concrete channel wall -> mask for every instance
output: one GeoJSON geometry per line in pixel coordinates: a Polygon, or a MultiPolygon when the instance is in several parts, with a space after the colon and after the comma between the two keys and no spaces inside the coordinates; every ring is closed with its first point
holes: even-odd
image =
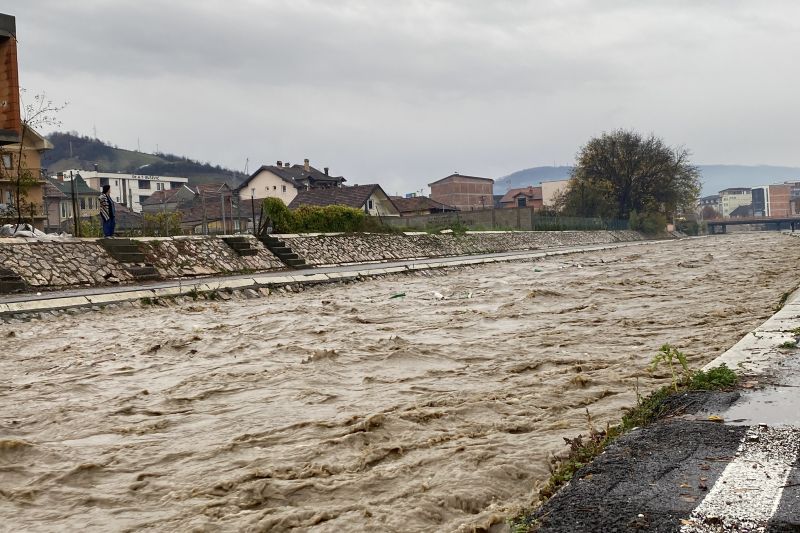
{"type": "MultiPolygon", "coordinates": [[[[550,249],[566,246],[594,245],[644,240],[639,233],[631,231],[568,231],[564,232],[484,232],[461,235],[447,234],[327,234],[278,236],[311,266],[382,262],[395,260],[470,255],[498,252],[550,249]]],[[[126,284],[136,282],[124,264],[116,260],[94,239],[73,239],[48,241],[19,238],[0,238],[0,265],[6,275],[15,276],[31,291],[126,284]]],[[[154,266],[161,280],[275,271],[287,268],[255,237],[248,237],[255,255],[241,256],[220,237],[134,238],[148,265],[154,266]]]]}
{"type": "Polygon", "coordinates": [[[634,231],[573,231],[469,232],[464,235],[415,233],[403,234],[333,234],[285,235],[279,237],[310,265],[315,266],[377,262],[411,259],[471,255],[511,251],[536,250],[563,247],[636,241],[645,240],[641,234],[634,231]]]}

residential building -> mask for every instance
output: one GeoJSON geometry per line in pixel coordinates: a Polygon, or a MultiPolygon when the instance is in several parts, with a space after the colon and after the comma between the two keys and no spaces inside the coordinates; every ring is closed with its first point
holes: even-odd
{"type": "Polygon", "coordinates": [[[449,176],[428,184],[431,189],[431,199],[441,203],[455,207],[460,210],[469,210],[493,207],[493,189],[494,179],[462,175],[455,173],[449,176]]]}
{"type": "Polygon", "coordinates": [[[781,184],[773,184],[768,186],[769,204],[768,216],[775,217],[783,217],[790,216],[792,212],[791,201],[795,198],[800,197],[800,182],[785,182],[781,184]]]}
{"type": "Polygon", "coordinates": [[[556,201],[567,189],[569,181],[567,178],[563,180],[555,180],[540,183],[542,200],[543,206],[547,208],[551,208],[555,207],[556,201]]]}
{"type": "Polygon", "coordinates": [[[190,187],[195,194],[190,202],[183,202],[178,205],[178,210],[182,213],[181,226],[186,232],[203,234],[214,233],[232,233],[246,227],[251,217],[251,206],[242,206],[238,197],[234,203],[235,192],[225,183],[209,183],[190,187]]]}
{"type": "Polygon", "coordinates": [[[0,13],[0,145],[19,143],[22,129],[21,118],[17,55],[15,17],[0,13]]]}
{"type": "Polygon", "coordinates": [[[263,199],[268,197],[279,198],[287,205],[291,203],[299,191],[341,187],[346,180],[340,176],[336,177],[329,175],[329,168],[325,166],[322,172],[311,166],[309,159],[305,159],[303,165],[292,165],[287,162],[277,161],[275,165],[262,166],[238,186],[235,190],[241,200],[263,199]]]}
{"type": "Polygon", "coordinates": [[[99,215],[99,197],[102,192],[89,186],[79,173],[70,181],[64,181],[63,176],[59,179],[48,178],[45,187],[44,202],[47,219],[45,231],[58,231],[71,230],[76,209],[79,218],[99,215]]]}
{"type": "Polygon", "coordinates": [[[428,197],[415,195],[406,197],[392,196],[391,200],[399,212],[401,216],[407,216],[428,215],[432,214],[459,211],[455,208],[435,201],[428,197]]]}
{"type": "Polygon", "coordinates": [[[44,185],[46,181],[42,174],[41,165],[41,156],[44,151],[53,147],[49,141],[30,127],[24,126],[21,135],[21,142],[0,146],[0,220],[16,222],[18,207],[22,214],[23,221],[32,223],[38,230],[43,230],[47,217],[44,211],[44,185]],[[26,185],[18,188],[20,176],[26,185]]]}
{"type": "Polygon", "coordinates": [[[792,201],[794,199],[800,197],[800,182],[785,182],[781,184],[774,184],[756,187],[752,189],[752,203],[754,216],[781,217],[792,216],[793,212],[792,201]]]}
{"type": "Polygon", "coordinates": [[[288,206],[290,208],[295,208],[306,205],[315,206],[341,205],[362,210],[368,215],[377,216],[400,216],[400,212],[389,197],[378,184],[374,184],[360,185],[300,191],[288,206]]]}
{"type": "Polygon", "coordinates": [[[715,218],[721,215],[722,208],[720,195],[708,195],[710,196],[701,197],[698,202],[698,210],[702,217],[703,218],[715,218]]]}
{"type": "Polygon", "coordinates": [[[178,210],[181,205],[188,205],[192,203],[195,198],[195,191],[185,185],[181,185],[180,187],[172,189],[162,189],[154,192],[141,203],[142,213],[151,213],[174,212],[178,210]]]}
{"type": "Polygon", "coordinates": [[[135,173],[123,173],[105,172],[98,170],[72,170],[63,171],[65,181],[69,179],[70,174],[74,175],[80,173],[90,187],[100,190],[105,184],[111,187],[110,194],[117,203],[124,205],[133,211],[139,213],[143,211],[142,205],[147,198],[155,192],[179,188],[188,184],[188,178],[184,177],[160,176],[135,173]]]}
{"type": "Polygon", "coordinates": [[[769,186],[761,186],[752,188],[751,192],[752,198],[752,208],[753,216],[758,217],[766,217],[770,216],[770,205],[769,186]]]}
{"type": "Polygon", "coordinates": [[[729,218],[749,218],[753,217],[753,206],[750,204],[746,205],[741,205],[737,207],[729,214],[729,218]]]}
{"type": "Polygon", "coordinates": [[[506,193],[500,200],[501,207],[506,208],[528,207],[530,208],[539,209],[543,207],[542,188],[538,187],[529,186],[522,188],[516,188],[510,189],[506,193]]]}
{"type": "Polygon", "coordinates": [[[729,188],[719,192],[721,208],[721,213],[723,217],[729,217],[732,211],[738,207],[752,204],[752,193],[750,188],[738,188],[729,188]]]}

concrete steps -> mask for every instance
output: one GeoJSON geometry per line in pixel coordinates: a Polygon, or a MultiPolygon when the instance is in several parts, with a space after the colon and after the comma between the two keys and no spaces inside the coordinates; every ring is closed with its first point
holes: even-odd
{"type": "Polygon", "coordinates": [[[258,251],[256,248],[252,248],[251,244],[251,240],[245,237],[223,237],[223,240],[240,256],[253,256],[257,255],[258,251]]]}
{"type": "Polygon", "coordinates": [[[128,273],[131,274],[136,281],[147,281],[160,280],[161,276],[155,267],[151,264],[147,263],[144,255],[141,251],[137,242],[130,239],[107,238],[98,240],[99,243],[113,258],[122,263],[128,273]]]}
{"type": "Polygon", "coordinates": [[[271,236],[263,236],[260,240],[278,259],[290,268],[299,268],[305,266],[306,264],[303,258],[289,247],[286,242],[271,236]]]}
{"type": "Polygon", "coordinates": [[[6,268],[0,268],[0,294],[8,294],[18,292],[24,292],[27,288],[27,283],[15,272],[6,268]]]}

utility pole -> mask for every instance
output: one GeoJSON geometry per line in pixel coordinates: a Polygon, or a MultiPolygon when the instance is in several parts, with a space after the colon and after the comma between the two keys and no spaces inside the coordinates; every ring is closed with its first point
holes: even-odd
{"type": "Polygon", "coordinates": [[[74,232],[75,237],[80,237],[80,233],[79,218],[77,198],[75,187],[75,181],[72,170],[70,172],[71,194],[71,201],[73,218],[74,232]]]}
{"type": "Polygon", "coordinates": [[[253,230],[253,234],[256,235],[257,234],[256,230],[255,211],[254,202],[254,198],[255,188],[251,188],[251,204],[252,216],[253,230]]]}
{"type": "Polygon", "coordinates": [[[224,193],[221,193],[220,197],[221,207],[221,217],[222,233],[225,234],[226,232],[225,205],[224,198],[224,193]]]}

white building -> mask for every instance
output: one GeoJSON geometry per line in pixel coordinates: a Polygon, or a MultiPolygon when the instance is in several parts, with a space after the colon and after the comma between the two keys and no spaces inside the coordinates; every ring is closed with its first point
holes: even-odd
{"type": "Polygon", "coordinates": [[[110,192],[115,201],[124,205],[138,213],[142,213],[142,204],[153,192],[169,189],[175,189],[188,184],[188,178],[182,177],[172,177],[137,174],[128,174],[97,171],[77,170],[68,170],[63,173],[64,179],[68,181],[70,174],[80,174],[90,187],[100,190],[105,185],[110,185],[110,192]]]}

